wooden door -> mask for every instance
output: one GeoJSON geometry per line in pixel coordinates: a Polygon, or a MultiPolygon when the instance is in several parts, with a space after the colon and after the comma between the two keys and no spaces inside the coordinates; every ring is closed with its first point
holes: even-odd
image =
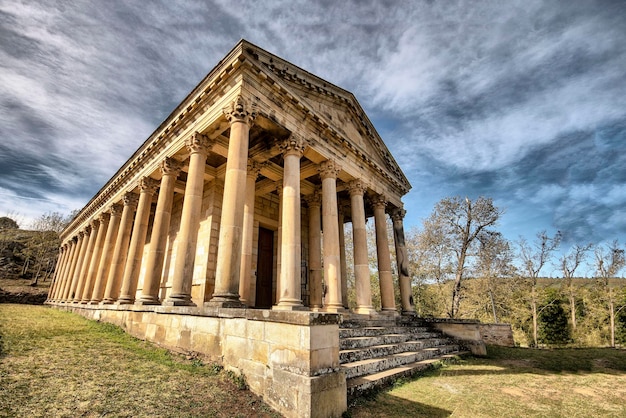
{"type": "Polygon", "coordinates": [[[273,246],[274,236],[274,231],[260,227],[258,239],[258,252],[256,294],[256,300],[255,307],[260,308],[271,308],[273,302],[272,297],[274,292],[273,285],[273,268],[274,250],[273,246]]]}

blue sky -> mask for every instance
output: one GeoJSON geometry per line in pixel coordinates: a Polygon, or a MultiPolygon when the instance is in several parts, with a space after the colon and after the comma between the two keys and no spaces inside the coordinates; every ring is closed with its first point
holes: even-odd
{"type": "Polygon", "coordinates": [[[30,1],[0,0],[0,216],[15,215],[24,225],[44,212],[80,209],[214,65],[242,38],[354,93],[414,187],[405,199],[407,227],[420,224],[441,197],[490,195],[505,212],[498,227],[512,241],[522,235],[531,239],[540,230],[563,231],[565,248],[572,244],[626,239],[626,2],[610,1],[304,1],[30,1]]]}

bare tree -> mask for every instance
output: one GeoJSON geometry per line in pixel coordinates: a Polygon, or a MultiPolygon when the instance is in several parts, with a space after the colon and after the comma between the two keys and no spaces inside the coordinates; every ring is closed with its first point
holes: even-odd
{"type": "Polygon", "coordinates": [[[550,259],[554,250],[560,245],[561,239],[561,233],[557,232],[553,237],[548,236],[545,230],[537,234],[535,241],[530,244],[523,238],[519,239],[520,258],[522,262],[522,267],[531,287],[530,302],[532,314],[533,336],[534,347],[538,345],[538,314],[537,307],[538,303],[537,286],[537,281],[540,273],[543,268],[550,259]]]}
{"type": "Polygon", "coordinates": [[[515,271],[513,264],[513,255],[509,241],[504,238],[500,232],[483,233],[479,236],[480,244],[480,249],[478,253],[478,258],[476,266],[476,272],[479,277],[482,277],[486,285],[486,290],[489,296],[494,322],[498,324],[497,305],[497,301],[500,285],[504,279],[512,277],[515,271]]]}
{"type": "Polygon", "coordinates": [[[624,249],[620,248],[617,240],[614,240],[613,242],[604,246],[598,246],[595,251],[595,260],[597,280],[603,292],[609,315],[610,337],[610,341],[611,347],[615,347],[615,296],[612,288],[610,284],[610,279],[616,277],[618,273],[626,264],[625,252],[624,249]]]}
{"type": "Polygon", "coordinates": [[[479,197],[473,202],[468,198],[457,197],[443,199],[437,203],[432,214],[424,223],[424,229],[422,233],[429,237],[432,245],[442,249],[441,260],[446,261],[451,259],[454,271],[454,280],[450,307],[448,313],[451,318],[455,318],[459,312],[462,295],[462,284],[466,270],[468,257],[475,256],[479,249],[477,245],[479,235],[492,231],[489,228],[494,226],[503,212],[495,206],[491,198],[479,197]]]}
{"type": "Polygon", "coordinates": [[[570,314],[572,330],[576,330],[577,323],[576,316],[576,290],[573,283],[573,279],[576,271],[583,261],[585,260],[587,252],[592,248],[592,244],[590,243],[584,246],[577,244],[572,247],[569,252],[561,257],[559,261],[564,280],[564,284],[567,292],[570,306],[570,314]]]}

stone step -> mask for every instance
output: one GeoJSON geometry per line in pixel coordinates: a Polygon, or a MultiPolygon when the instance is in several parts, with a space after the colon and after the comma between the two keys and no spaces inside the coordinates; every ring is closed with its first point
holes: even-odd
{"type": "Polygon", "coordinates": [[[427,369],[435,367],[440,362],[448,362],[455,358],[468,354],[468,352],[458,352],[442,355],[436,358],[432,358],[421,360],[368,375],[347,379],[347,396],[349,401],[357,397],[361,396],[368,391],[389,385],[394,381],[402,377],[409,377],[427,369]]]}
{"type": "Polygon", "coordinates": [[[393,354],[416,351],[427,348],[445,345],[449,344],[450,340],[446,338],[429,338],[427,339],[406,341],[398,344],[386,344],[354,349],[340,350],[339,355],[341,364],[372,358],[381,357],[393,354]]]}
{"type": "Polygon", "coordinates": [[[340,338],[362,337],[369,336],[378,336],[388,334],[418,334],[431,331],[426,327],[409,327],[394,326],[390,327],[374,327],[352,328],[339,328],[339,334],[340,338]]]}
{"type": "Polygon", "coordinates": [[[423,339],[436,338],[440,336],[440,334],[433,332],[422,332],[406,333],[388,334],[373,336],[359,336],[344,338],[340,338],[340,350],[353,349],[381,345],[397,344],[413,340],[419,340],[423,339]]]}
{"type": "Polygon", "coordinates": [[[344,364],[342,366],[347,379],[350,379],[370,374],[374,374],[385,370],[428,359],[434,358],[454,352],[459,351],[459,347],[453,344],[444,346],[434,347],[427,348],[415,351],[404,352],[381,357],[361,360],[344,364]]]}

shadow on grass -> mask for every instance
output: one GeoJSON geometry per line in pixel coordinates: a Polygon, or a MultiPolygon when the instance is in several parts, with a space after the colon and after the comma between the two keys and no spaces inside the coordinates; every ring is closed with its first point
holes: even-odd
{"type": "Polygon", "coordinates": [[[452,411],[398,397],[386,391],[380,391],[374,396],[358,401],[349,410],[344,416],[349,417],[353,416],[366,418],[375,417],[428,417],[441,418],[451,416],[452,411]],[[366,404],[372,401],[376,403],[376,408],[368,408],[366,404]]]}

